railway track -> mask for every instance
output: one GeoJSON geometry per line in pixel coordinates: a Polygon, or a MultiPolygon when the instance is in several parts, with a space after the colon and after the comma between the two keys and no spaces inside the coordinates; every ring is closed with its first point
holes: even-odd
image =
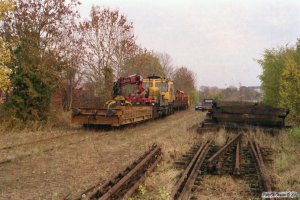
{"type": "MultiPolygon", "coordinates": [[[[73,136],[77,137],[76,136],[84,137],[88,134],[84,133],[73,132],[73,133],[66,134],[60,135],[56,135],[52,137],[48,137],[40,139],[30,141],[21,143],[17,143],[3,146],[0,147],[0,151],[10,150],[13,149],[21,147],[35,145],[43,143],[53,142],[62,140],[63,139],[67,139],[72,137],[73,136]]],[[[94,128],[95,130],[100,131],[109,132],[107,131],[115,130],[111,127],[99,127],[99,126],[94,128]]],[[[123,130],[121,129],[126,127],[118,127],[118,129],[123,130]]],[[[105,135],[104,135],[102,136],[107,136],[105,135]]],[[[117,129],[116,127],[115,129],[117,129]]]]}
{"type": "Polygon", "coordinates": [[[147,175],[152,171],[153,171],[157,164],[160,160],[162,156],[161,148],[157,145],[153,145],[151,149],[143,154],[141,157],[136,160],[122,172],[120,173],[112,179],[108,181],[102,185],[99,184],[92,187],[82,193],[80,197],[75,199],[89,200],[96,199],[102,200],[113,199],[126,199],[132,195],[141,183],[143,183],[147,175]]]}
{"type": "MultiPolygon", "coordinates": [[[[90,138],[85,137],[84,138],[64,144],[52,146],[48,148],[39,150],[39,153],[46,153],[55,150],[64,148],[68,146],[73,145],[80,143],[89,139],[90,138]]],[[[36,155],[37,155],[36,153],[32,152],[27,152],[29,153],[24,153],[20,155],[2,159],[1,157],[0,160],[0,165],[11,163],[18,160],[22,160],[22,159],[36,155]]],[[[51,141],[49,140],[44,140],[47,141],[51,141]]]]}
{"type": "Polygon", "coordinates": [[[194,182],[195,181],[198,170],[198,169],[202,164],[205,158],[210,146],[212,142],[213,141],[208,141],[206,142],[201,144],[199,148],[197,149],[195,154],[192,158],[187,167],[186,167],[179,180],[176,184],[171,194],[171,199],[188,199],[191,190],[194,182]]]}
{"type": "Polygon", "coordinates": [[[212,141],[208,141],[199,145],[194,146],[187,154],[183,155],[182,159],[174,164],[177,166],[184,169],[179,179],[173,188],[171,195],[171,199],[197,199],[196,190],[201,187],[201,181],[208,175],[230,175],[236,178],[245,180],[250,189],[242,192],[241,195],[248,197],[260,197],[262,191],[272,191],[272,182],[266,168],[265,161],[267,156],[271,154],[270,149],[262,149],[255,141],[251,141],[245,146],[242,145],[242,134],[237,134],[237,135],[227,140],[224,146],[214,145],[212,141]]]}
{"type": "MultiPolygon", "coordinates": [[[[55,150],[60,149],[83,142],[91,138],[91,137],[84,135],[77,135],[77,133],[70,133],[72,134],[61,135],[53,137],[27,142],[26,143],[16,144],[0,148],[0,165],[15,162],[13,161],[21,160],[25,158],[37,155],[36,152],[30,150],[30,149],[39,149],[39,153],[46,153],[55,150]],[[25,148],[26,146],[30,151],[23,151],[18,155],[14,155],[16,149],[25,148]],[[3,158],[2,159],[3,155],[8,155],[7,158],[3,158]],[[79,138],[73,141],[73,137],[77,137],[79,138]],[[38,148],[38,147],[42,147],[43,148],[38,148]],[[45,145],[44,147],[41,145],[45,145]]],[[[100,138],[93,138],[93,140],[97,140],[100,138]]],[[[108,135],[102,135],[101,138],[103,137],[108,135]]]]}
{"type": "MultiPolygon", "coordinates": [[[[263,191],[270,192],[272,191],[272,183],[269,175],[266,168],[262,155],[261,150],[258,144],[254,141],[250,141],[249,144],[251,151],[252,157],[254,157],[255,158],[256,168],[259,173],[259,176],[261,180],[261,188],[263,188],[263,191]]],[[[268,198],[271,200],[273,200],[273,198],[268,198]]]]}
{"type": "Polygon", "coordinates": [[[36,144],[44,142],[52,141],[58,139],[60,139],[72,136],[76,134],[77,133],[70,133],[72,134],[60,135],[52,137],[46,138],[41,139],[27,142],[18,144],[13,144],[9,146],[5,146],[0,148],[0,152],[2,150],[7,150],[20,147],[30,145],[36,144]]]}

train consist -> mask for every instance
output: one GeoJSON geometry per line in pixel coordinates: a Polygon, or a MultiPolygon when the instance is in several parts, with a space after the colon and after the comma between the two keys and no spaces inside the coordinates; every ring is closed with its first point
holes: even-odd
{"type": "Polygon", "coordinates": [[[72,117],[72,123],[80,125],[108,125],[116,127],[118,126],[140,122],[152,119],[160,118],[174,113],[174,111],[187,109],[190,105],[190,97],[184,94],[184,91],[175,90],[173,82],[168,79],[155,76],[150,76],[145,79],[139,75],[133,75],[128,77],[120,77],[114,84],[112,95],[113,99],[106,102],[104,108],[73,108],[72,117]]]}

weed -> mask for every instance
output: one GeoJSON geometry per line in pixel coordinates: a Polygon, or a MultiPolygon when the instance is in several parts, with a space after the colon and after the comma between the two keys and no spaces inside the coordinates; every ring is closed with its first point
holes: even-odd
{"type": "Polygon", "coordinates": [[[276,163],[277,161],[276,165],[277,164],[276,166],[279,173],[285,172],[288,168],[291,163],[291,158],[286,152],[282,152],[277,156],[276,163]]]}
{"type": "Polygon", "coordinates": [[[294,128],[289,131],[289,135],[292,137],[300,140],[300,128],[298,127],[296,128],[294,128]]]}
{"type": "Polygon", "coordinates": [[[159,189],[160,198],[163,200],[168,200],[170,197],[170,192],[165,188],[167,187],[159,187],[158,191],[159,189]]]}
{"type": "Polygon", "coordinates": [[[147,192],[146,187],[145,185],[139,185],[138,191],[141,196],[145,196],[147,192]]]}

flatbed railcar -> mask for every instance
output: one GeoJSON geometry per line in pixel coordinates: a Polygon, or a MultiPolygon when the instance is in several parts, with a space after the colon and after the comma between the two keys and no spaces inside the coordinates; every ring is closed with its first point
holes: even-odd
{"type": "Polygon", "coordinates": [[[102,109],[90,108],[81,108],[76,110],[77,114],[73,114],[71,122],[74,124],[83,125],[109,125],[115,127],[139,122],[148,120],[153,118],[153,112],[151,106],[119,106],[108,110],[104,108],[102,109]]]}
{"type": "Polygon", "coordinates": [[[113,91],[114,99],[107,102],[105,108],[73,108],[71,123],[79,125],[107,125],[115,127],[136,123],[159,118],[173,114],[177,110],[182,110],[187,109],[190,105],[190,100],[189,96],[185,95],[183,91],[178,91],[174,92],[173,82],[167,79],[154,76],[149,77],[144,80],[141,76],[133,75],[125,78],[122,77],[116,82],[113,91]],[[134,85],[134,88],[126,88],[127,85],[134,85]],[[138,86],[138,93],[134,92],[138,86]]]}

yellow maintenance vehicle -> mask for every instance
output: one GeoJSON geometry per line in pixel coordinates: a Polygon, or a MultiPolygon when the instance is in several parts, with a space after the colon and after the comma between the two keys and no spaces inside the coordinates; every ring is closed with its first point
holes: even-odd
{"type": "Polygon", "coordinates": [[[103,108],[73,108],[72,123],[82,125],[102,125],[119,126],[158,118],[172,114],[176,110],[188,108],[190,103],[189,97],[184,95],[182,91],[178,92],[174,92],[173,82],[168,79],[155,76],[150,76],[145,79],[139,75],[131,75],[133,76],[119,78],[114,84],[113,91],[113,99],[107,102],[103,108]]]}
{"type": "Polygon", "coordinates": [[[173,82],[168,79],[164,78],[161,78],[157,76],[150,76],[146,79],[144,79],[143,86],[146,90],[145,97],[151,99],[151,103],[153,107],[153,118],[157,118],[171,114],[174,112],[173,104],[175,99],[174,88],[173,82]]]}

